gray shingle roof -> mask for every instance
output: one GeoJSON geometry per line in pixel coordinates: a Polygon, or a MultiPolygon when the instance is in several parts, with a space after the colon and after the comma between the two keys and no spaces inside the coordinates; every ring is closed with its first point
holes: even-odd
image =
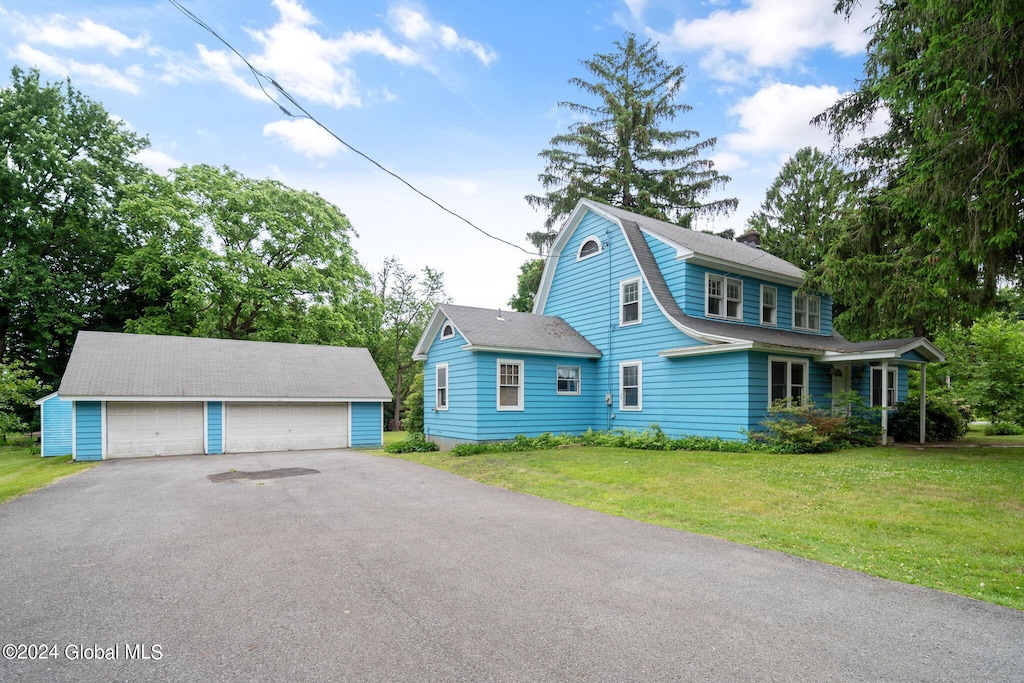
{"type": "Polygon", "coordinates": [[[353,400],[359,399],[389,401],[392,395],[367,349],[233,340],[94,332],[79,332],[58,392],[63,397],[92,396],[130,397],[241,398],[353,400]]]}
{"type": "Polygon", "coordinates": [[[692,251],[696,255],[789,278],[803,278],[805,274],[803,270],[791,263],[762,250],[725,238],[688,229],[666,222],[647,217],[618,208],[586,200],[597,210],[613,216],[621,222],[626,221],[636,224],[642,229],[692,251]]]}
{"type": "Polygon", "coordinates": [[[442,304],[438,308],[455,326],[470,345],[480,348],[516,350],[527,352],[542,352],[556,354],[567,354],[599,357],[601,352],[560,317],[500,310],[492,308],[480,308],[442,304]]]}
{"type": "MultiPolygon", "coordinates": [[[[721,322],[688,316],[681,309],[673,296],[642,233],[637,221],[620,218],[624,233],[636,256],[640,268],[655,300],[668,316],[679,324],[699,334],[721,337],[798,350],[807,350],[823,352],[861,353],[899,350],[924,338],[909,338],[868,342],[850,342],[837,333],[828,336],[776,329],[738,323],[721,322]]],[[[752,248],[739,244],[744,250],[752,248]]]]}

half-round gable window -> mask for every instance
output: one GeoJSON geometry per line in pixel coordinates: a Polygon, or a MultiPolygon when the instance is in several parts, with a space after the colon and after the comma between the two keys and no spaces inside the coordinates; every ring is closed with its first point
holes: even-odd
{"type": "Polygon", "coordinates": [[[453,324],[447,322],[443,325],[442,330],[441,339],[449,339],[455,336],[453,324]]]}
{"type": "Polygon", "coordinates": [[[577,260],[581,260],[597,254],[601,252],[601,245],[599,240],[594,237],[586,239],[580,248],[577,260]]]}

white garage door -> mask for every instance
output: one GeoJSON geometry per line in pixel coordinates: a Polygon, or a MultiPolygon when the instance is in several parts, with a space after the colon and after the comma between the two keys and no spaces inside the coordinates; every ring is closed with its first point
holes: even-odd
{"type": "Polygon", "coordinates": [[[204,427],[203,406],[202,402],[108,402],[106,406],[107,436],[107,458],[165,455],[202,454],[204,450],[204,427]]]}
{"type": "Polygon", "coordinates": [[[226,426],[225,451],[229,453],[340,448],[348,447],[347,425],[348,421],[348,403],[228,403],[226,411],[226,426]]]}

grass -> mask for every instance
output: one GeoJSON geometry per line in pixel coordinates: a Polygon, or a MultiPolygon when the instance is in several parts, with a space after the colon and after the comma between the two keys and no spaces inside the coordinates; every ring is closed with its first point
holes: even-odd
{"type": "Polygon", "coordinates": [[[8,444],[0,446],[0,504],[14,498],[44,487],[63,477],[80,472],[93,467],[96,463],[81,463],[71,462],[71,455],[65,456],[41,458],[28,438],[8,436],[8,444]]]}
{"type": "Polygon", "coordinates": [[[609,448],[581,448],[457,457],[442,453],[411,453],[398,456],[482,482],[628,518],[776,550],[894,580],[926,586],[1017,609],[1024,607],[1024,448],[951,448],[921,450],[877,448],[818,455],[787,455],[641,451],[609,448]]]}
{"type": "Polygon", "coordinates": [[[406,439],[408,436],[408,432],[404,431],[385,431],[383,438],[383,445],[386,446],[392,443],[406,439]]]}
{"type": "Polygon", "coordinates": [[[989,436],[984,433],[985,425],[979,424],[972,424],[969,428],[964,440],[964,444],[977,445],[1006,446],[1011,445],[1020,446],[1024,447],[1024,435],[989,436]]]}

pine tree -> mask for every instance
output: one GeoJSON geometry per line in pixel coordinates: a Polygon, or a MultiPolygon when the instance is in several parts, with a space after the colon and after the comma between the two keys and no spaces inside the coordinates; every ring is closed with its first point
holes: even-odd
{"type": "MultiPolygon", "coordinates": [[[[622,41],[615,41],[616,50],[581,62],[593,79],[572,78],[569,82],[597,101],[591,104],[564,102],[558,104],[582,119],[571,125],[568,132],[551,138],[551,147],[538,154],[547,161],[545,170],[538,176],[545,193],[525,197],[532,207],[548,211],[545,227],[549,230],[571,212],[581,198],[590,198],[644,215],[689,227],[695,217],[724,215],[737,208],[737,199],[704,200],[712,191],[724,185],[730,178],[718,173],[709,159],[702,157],[714,149],[716,138],[701,139],[698,132],[691,130],[665,130],[664,124],[691,110],[691,106],[675,101],[685,79],[685,66],[671,66],[659,56],[656,42],[638,42],[636,35],[628,32],[622,41]]],[[[530,234],[531,241],[541,249],[553,233],[530,234]]]]}

